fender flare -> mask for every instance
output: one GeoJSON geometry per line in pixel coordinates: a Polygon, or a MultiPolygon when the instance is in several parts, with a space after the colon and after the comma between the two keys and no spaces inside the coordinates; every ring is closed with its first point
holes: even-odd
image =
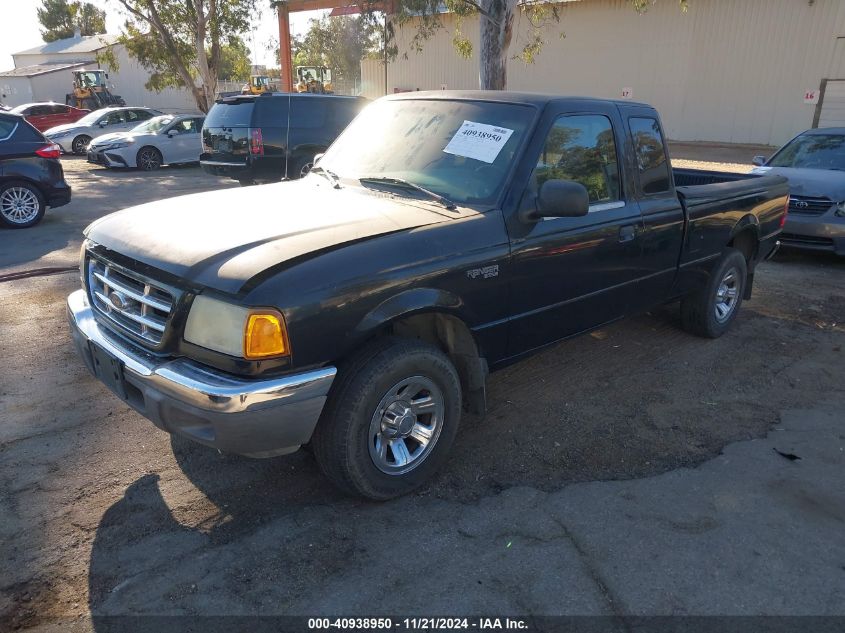
{"type": "Polygon", "coordinates": [[[354,331],[356,337],[365,337],[375,332],[382,327],[396,320],[424,312],[439,312],[446,313],[457,318],[466,323],[465,305],[461,299],[453,293],[446,290],[422,287],[405,290],[389,297],[367,313],[359,322],[354,331]]]}

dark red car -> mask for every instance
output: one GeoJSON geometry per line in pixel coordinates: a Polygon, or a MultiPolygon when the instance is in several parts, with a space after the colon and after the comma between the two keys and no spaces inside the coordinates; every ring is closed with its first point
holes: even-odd
{"type": "Polygon", "coordinates": [[[90,112],[89,110],[76,108],[71,106],[54,103],[29,103],[12,108],[12,112],[23,116],[33,127],[42,132],[56,126],[75,122],[90,112]]]}

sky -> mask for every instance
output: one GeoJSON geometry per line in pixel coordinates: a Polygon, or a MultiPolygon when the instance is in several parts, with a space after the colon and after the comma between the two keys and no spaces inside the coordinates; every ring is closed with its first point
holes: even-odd
{"type": "MultiPolygon", "coordinates": [[[[9,70],[14,67],[12,53],[35,47],[43,42],[40,33],[41,28],[36,11],[41,5],[41,0],[0,0],[0,71],[9,70]]],[[[255,21],[254,31],[245,35],[246,42],[252,52],[253,63],[271,66],[279,66],[265,46],[273,39],[278,39],[278,24],[274,12],[269,9],[269,0],[258,0],[258,5],[263,8],[261,14],[255,21]]],[[[107,11],[107,33],[112,34],[119,34],[125,19],[122,15],[119,3],[115,0],[87,0],[93,4],[107,11]]],[[[324,11],[298,13],[291,15],[291,29],[294,34],[303,33],[307,30],[309,18],[318,18],[324,11]]]]}

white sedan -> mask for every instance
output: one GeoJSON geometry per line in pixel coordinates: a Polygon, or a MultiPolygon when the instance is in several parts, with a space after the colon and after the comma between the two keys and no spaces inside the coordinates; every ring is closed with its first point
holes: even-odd
{"type": "Polygon", "coordinates": [[[201,133],[204,117],[197,115],[163,115],[151,119],[129,131],[109,134],[97,138],[87,146],[87,161],[107,167],[138,168],[149,171],[157,169],[164,164],[173,164],[199,162],[201,150],[201,133]]]}

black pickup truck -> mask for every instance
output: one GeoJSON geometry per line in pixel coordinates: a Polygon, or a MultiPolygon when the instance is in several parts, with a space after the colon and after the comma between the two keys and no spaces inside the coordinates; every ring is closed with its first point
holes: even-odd
{"type": "Polygon", "coordinates": [[[309,443],[324,473],[342,489],[376,499],[388,499],[417,487],[443,463],[456,434],[462,410],[484,412],[486,374],[543,347],[663,303],[680,300],[684,328],[710,338],[724,333],[751,292],[756,265],[775,250],[789,200],[786,179],[769,176],[695,186],[696,172],[672,173],[657,111],[644,104],[499,92],[419,92],[383,98],[362,111],[303,180],[259,186],[246,206],[239,190],[218,191],[158,201],[106,216],[88,227],[82,257],[84,287],[67,298],[73,337],[89,369],[124,400],[164,430],[222,450],[257,457],[279,456],[309,443]]]}

